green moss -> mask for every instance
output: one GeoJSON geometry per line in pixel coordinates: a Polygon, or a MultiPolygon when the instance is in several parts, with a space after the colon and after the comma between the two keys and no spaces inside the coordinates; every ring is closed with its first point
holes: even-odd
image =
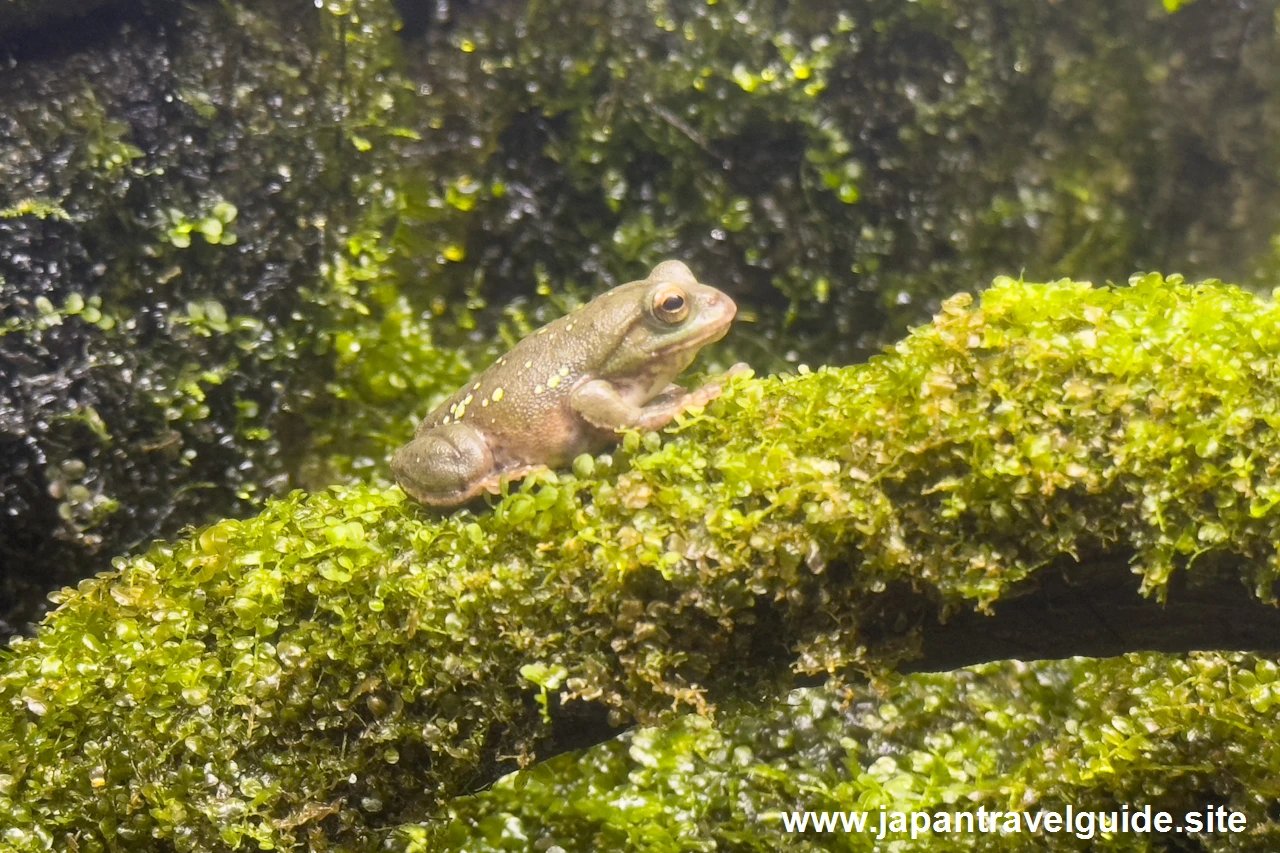
{"type": "Polygon", "coordinates": [[[7,635],[35,613],[50,584],[72,582],[107,567],[111,558],[192,521],[249,513],[265,494],[280,494],[302,476],[304,448],[325,445],[324,436],[309,441],[305,412],[323,407],[335,372],[332,339],[364,316],[373,297],[328,272],[344,259],[365,263],[349,249],[398,155],[388,148],[398,129],[378,126],[413,94],[395,68],[399,56],[395,14],[388,3],[374,2],[298,9],[289,3],[132,9],[127,25],[108,17],[99,39],[52,51],[17,43],[12,82],[3,95],[7,145],[0,171],[15,200],[0,216],[0,301],[11,309],[0,323],[0,430],[24,440],[2,443],[3,466],[10,474],[0,486],[0,505],[9,521],[0,531],[0,549],[14,556],[0,598],[0,629],[7,635]],[[343,120],[317,130],[299,117],[339,114],[343,120]],[[174,16],[182,17],[183,39],[165,36],[174,16]],[[373,148],[362,153],[349,139],[357,134],[373,148]],[[13,601],[26,584],[29,602],[13,601]]]}
{"type": "Polygon", "coordinates": [[[53,217],[64,220],[70,219],[69,215],[59,205],[37,199],[23,199],[16,204],[0,209],[0,218],[10,218],[29,215],[42,219],[53,217]]]}
{"type": "Polygon", "coordinates": [[[729,354],[770,370],[803,360],[856,361],[922,318],[961,281],[982,281],[1014,269],[1035,276],[1122,277],[1143,264],[1239,273],[1265,248],[1274,220],[1269,181],[1245,178],[1252,166],[1220,133],[1229,112],[1251,126],[1247,139],[1270,139],[1275,128],[1255,104],[1280,90],[1267,44],[1228,81],[1204,65],[1214,37],[1252,43],[1247,24],[1186,9],[1175,21],[1156,5],[1101,3],[1071,6],[945,2],[812,3],[784,8],[754,0],[696,4],[550,0],[522,6],[508,18],[460,14],[445,35],[405,51],[404,75],[419,85],[414,125],[421,139],[405,142],[406,163],[385,186],[396,199],[366,222],[378,248],[351,259],[365,277],[368,313],[344,327],[348,348],[334,389],[342,403],[316,411],[324,471],[366,471],[407,438],[414,419],[502,350],[475,346],[462,331],[508,342],[526,328],[511,319],[513,309],[543,323],[561,307],[530,292],[578,295],[634,278],[665,257],[679,257],[744,305],[729,354]],[[1189,150],[1209,151],[1236,186],[1196,185],[1182,164],[1189,150]],[[1188,225],[1201,216],[1245,222],[1240,230],[1188,225]],[[1153,228],[1152,209],[1179,210],[1153,228]]]}
{"type": "Polygon", "coordinates": [[[1116,849],[1154,852],[1191,844],[1201,851],[1273,850],[1280,828],[1267,806],[1276,798],[1280,757],[1272,694],[1277,668],[1275,659],[1244,654],[1195,654],[1184,658],[1147,653],[1112,659],[995,663],[949,673],[891,676],[874,686],[798,690],[763,706],[736,705],[711,720],[693,714],[665,727],[630,730],[615,741],[511,775],[483,794],[457,800],[433,822],[401,828],[404,849],[480,853],[537,849],[605,849],[666,853],[721,850],[873,851],[890,844],[903,851],[1116,849]],[[1182,825],[1186,814],[1221,805],[1246,816],[1244,833],[1100,833],[1096,821],[1073,822],[1069,831],[1031,833],[1020,815],[1021,832],[892,832],[879,841],[881,808],[888,826],[894,812],[958,813],[1001,812],[994,825],[1008,828],[1008,812],[1065,814],[1069,804],[1074,812],[1106,812],[1167,811],[1182,825]],[[867,812],[864,832],[788,831],[783,816],[801,812],[867,812]]]}
{"type": "Polygon", "coordinates": [[[375,843],[385,828],[424,818],[474,780],[534,757],[553,711],[547,695],[599,704],[617,720],[653,721],[774,690],[794,672],[886,671],[911,653],[910,638],[882,639],[893,582],[905,582],[946,608],[989,606],[1050,561],[1083,553],[1127,554],[1147,593],[1160,595],[1173,571],[1231,555],[1260,599],[1274,599],[1279,483],[1274,377],[1280,368],[1280,307],[1234,288],[1149,275],[1122,289],[999,280],[976,307],[967,295],[951,299],[935,321],[862,368],[812,370],[766,380],[735,379],[712,408],[680,419],[669,436],[629,434],[616,454],[597,457],[588,476],[549,473],[532,477],[488,511],[435,518],[393,490],[364,487],[292,495],[246,521],[225,521],[120,564],[118,574],[82,582],[32,639],[15,643],[0,676],[0,765],[15,768],[0,790],[0,809],[14,850],[39,850],[42,838],[74,832],[80,850],[173,845],[177,849],[225,849],[250,839],[277,846],[375,843]]]}
{"type": "Polygon", "coordinates": [[[790,346],[846,361],[894,335],[952,289],[956,277],[977,281],[1014,268],[1039,276],[1121,277],[1148,262],[1243,273],[1238,261],[1261,251],[1274,223],[1262,191],[1240,184],[1229,200],[1214,186],[1196,186],[1181,164],[1193,148],[1241,165],[1207,110],[1237,113],[1263,139],[1274,138],[1274,123],[1244,98],[1270,99],[1276,77],[1269,43],[1229,82],[1216,78],[1200,43],[1249,26],[1191,8],[1172,18],[1155,5],[1100,3],[1071,6],[945,2],[812,3],[782,8],[767,0],[694,4],[551,0],[529,5],[507,22],[461,16],[445,50],[409,55],[410,74],[428,84],[426,146],[439,136],[470,143],[472,150],[442,152],[438,175],[406,176],[400,238],[413,256],[434,257],[448,283],[483,281],[503,302],[522,272],[545,266],[555,281],[574,280],[586,268],[611,284],[668,255],[679,255],[752,303],[776,307],[751,330],[762,358],[790,346]],[[1151,228],[1151,209],[1199,210],[1242,202],[1258,213],[1230,236],[1215,228],[1181,230],[1182,214],[1151,228]],[[443,265],[438,249],[461,238],[466,260],[443,265]],[[1203,240],[1192,258],[1186,242],[1203,240]],[[520,189],[491,195],[490,186],[520,189]]]}
{"type": "MultiPolygon", "coordinates": [[[[739,300],[741,321],[716,358],[773,370],[805,359],[852,363],[925,318],[954,287],[1018,269],[1036,277],[1121,277],[1136,267],[1177,268],[1191,274],[1252,269],[1275,229],[1275,48],[1251,7],[1196,4],[1170,16],[1154,3],[1037,4],[960,0],[792,3],[740,0],[703,4],[554,0],[512,5],[503,16],[462,4],[414,38],[404,36],[391,0],[340,0],[317,7],[263,0],[254,3],[126,4],[74,45],[46,30],[12,38],[14,63],[0,101],[6,140],[0,176],[12,199],[39,198],[68,215],[0,217],[0,299],[18,319],[1,344],[0,384],[25,390],[0,403],[0,423],[38,425],[27,442],[4,442],[1,550],[16,554],[38,602],[50,577],[71,581],[184,524],[243,514],[292,487],[373,481],[416,418],[519,335],[601,288],[643,275],[655,260],[676,256],[739,300]],[[89,529],[61,517],[50,473],[75,460],[87,466],[82,486],[123,508],[89,529]],[[110,331],[84,317],[41,330],[38,299],[58,306],[97,296],[110,331]],[[98,413],[112,447],[75,415],[87,405],[98,413]]],[[[87,2],[2,2],[0,16],[19,7],[41,17],[86,9],[87,2]]]]}

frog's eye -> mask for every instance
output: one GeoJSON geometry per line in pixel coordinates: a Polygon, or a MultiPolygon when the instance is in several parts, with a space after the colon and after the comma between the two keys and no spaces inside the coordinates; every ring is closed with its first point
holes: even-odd
{"type": "Polygon", "coordinates": [[[688,299],[684,290],[675,284],[667,284],[658,288],[653,294],[653,312],[657,317],[665,322],[673,324],[680,323],[688,316],[689,310],[688,299]]]}

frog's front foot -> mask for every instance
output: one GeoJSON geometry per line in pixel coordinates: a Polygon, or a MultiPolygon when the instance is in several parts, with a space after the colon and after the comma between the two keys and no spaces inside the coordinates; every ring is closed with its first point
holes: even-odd
{"type": "Polygon", "coordinates": [[[678,402],[678,410],[682,411],[691,407],[703,407],[720,396],[723,390],[721,383],[717,380],[713,380],[692,391],[685,394],[678,402]]]}
{"type": "Polygon", "coordinates": [[[695,406],[702,407],[719,397],[723,391],[724,383],[736,376],[751,372],[750,366],[740,361],[723,374],[691,392],[684,393],[679,399],[680,410],[695,406]]]}

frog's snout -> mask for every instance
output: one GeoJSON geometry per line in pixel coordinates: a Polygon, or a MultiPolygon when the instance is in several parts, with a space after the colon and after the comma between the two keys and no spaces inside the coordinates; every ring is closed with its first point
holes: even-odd
{"type": "Polygon", "coordinates": [[[716,291],[712,297],[719,310],[723,313],[726,320],[731,321],[736,314],[737,308],[735,301],[726,294],[720,291],[716,291]]]}
{"type": "Polygon", "coordinates": [[[718,340],[725,335],[737,312],[737,306],[733,299],[721,291],[709,288],[708,290],[698,294],[699,312],[706,327],[715,330],[714,334],[708,337],[708,342],[718,340]]]}

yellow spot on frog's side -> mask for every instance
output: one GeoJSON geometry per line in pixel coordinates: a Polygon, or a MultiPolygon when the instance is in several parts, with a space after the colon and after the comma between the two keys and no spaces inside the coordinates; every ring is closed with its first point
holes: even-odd
{"type": "Polygon", "coordinates": [[[527,360],[524,364],[524,369],[528,369],[532,367],[532,360],[527,360]]]}
{"type": "Polygon", "coordinates": [[[571,322],[566,326],[566,332],[570,332],[574,329],[575,323],[571,322]]]}
{"type": "Polygon", "coordinates": [[[566,377],[569,373],[569,366],[563,366],[558,370],[560,377],[566,377]]]}
{"type": "Polygon", "coordinates": [[[549,327],[545,326],[537,330],[536,335],[540,335],[545,334],[548,330],[549,327]]]}
{"type": "Polygon", "coordinates": [[[472,403],[473,399],[473,395],[469,393],[464,399],[460,405],[464,408],[472,403]]]}
{"type": "Polygon", "coordinates": [[[544,390],[544,386],[540,384],[535,386],[534,393],[539,396],[544,390]]]}
{"type": "Polygon", "coordinates": [[[472,389],[473,391],[478,390],[479,390],[481,386],[481,382],[477,382],[473,385],[472,389]]]}
{"type": "Polygon", "coordinates": [[[450,416],[445,416],[442,420],[442,425],[448,425],[451,421],[451,420],[450,416]]]}
{"type": "Polygon", "coordinates": [[[486,407],[490,404],[490,400],[487,398],[483,400],[482,399],[481,405],[482,407],[486,407]]]}
{"type": "Polygon", "coordinates": [[[492,394],[492,400],[496,402],[500,401],[504,395],[504,390],[500,387],[494,390],[492,394]]]}
{"type": "Polygon", "coordinates": [[[560,377],[555,375],[554,375],[547,380],[547,384],[548,388],[553,388],[557,387],[560,383],[560,377]]]}

